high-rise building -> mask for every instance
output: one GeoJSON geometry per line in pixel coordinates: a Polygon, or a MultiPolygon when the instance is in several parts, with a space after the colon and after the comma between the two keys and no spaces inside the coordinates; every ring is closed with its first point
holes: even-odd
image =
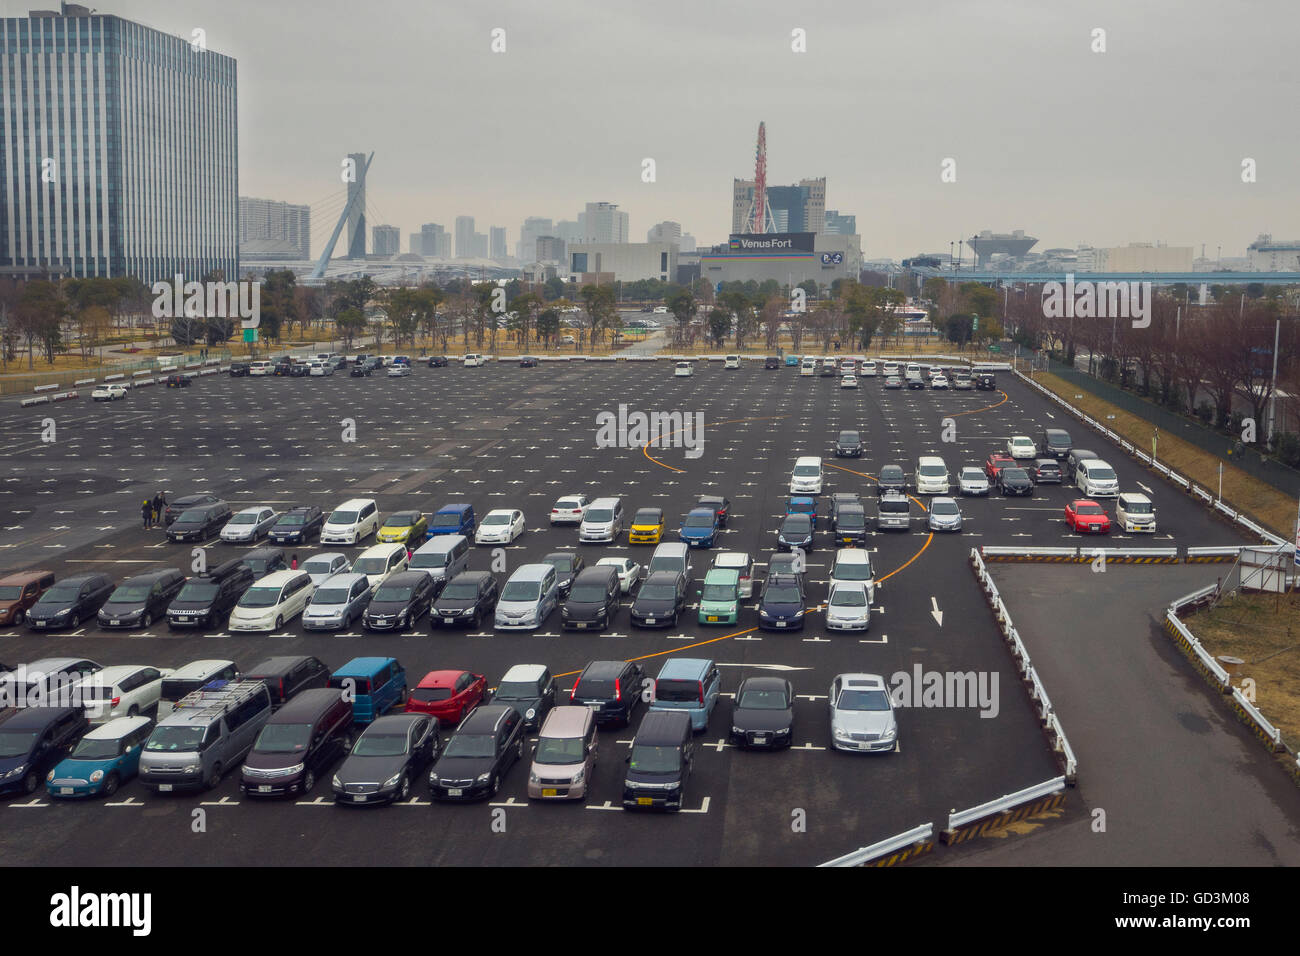
{"type": "Polygon", "coordinates": [[[457,258],[469,258],[475,255],[474,243],[475,229],[475,221],[473,216],[458,216],[455,220],[454,228],[455,238],[455,254],[457,258]]]}
{"type": "Polygon", "coordinates": [[[1271,234],[1262,234],[1247,247],[1249,271],[1276,271],[1291,272],[1300,271],[1300,241],[1274,240],[1271,234]]]}
{"type": "Polygon", "coordinates": [[[427,223],[422,226],[422,245],[419,251],[422,255],[443,258],[451,259],[451,235],[438,223],[427,223]]]}
{"type": "Polygon", "coordinates": [[[365,217],[366,199],[366,166],[367,156],[363,153],[348,154],[352,164],[353,176],[348,182],[347,194],[350,207],[347,225],[347,259],[364,259],[366,252],[366,221],[365,217]]]}
{"type": "Polygon", "coordinates": [[[489,256],[494,260],[504,260],[508,258],[506,235],[506,231],[505,227],[491,226],[489,230],[490,243],[489,256]]]}
{"type": "Polygon", "coordinates": [[[566,240],[551,236],[539,236],[535,241],[535,261],[541,263],[565,263],[566,251],[566,240]]]}
{"type": "Polygon", "coordinates": [[[372,234],[372,253],[377,256],[394,256],[400,252],[400,230],[396,226],[384,224],[373,227],[372,234]]]}
{"type": "MultiPolygon", "coordinates": [[[[792,186],[766,186],[766,205],[770,208],[777,232],[806,232],[820,235],[826,232],[825,196],[826,179],[822,177],[815,179],[805,179],[792,186]]],[[[754,206],[756,185],[754,180],[733,179],[733,208],[732,233],[750,233],[752,229],[752,217],[754,206]]]]}
{"type": "Polygon", "coordinates": [[[586,203],[585,211],[579,214],[578,222],[581,241],[594,244],[624,243],[629,241],[629,214],[618,210],[617,204],[605,202],[586,203]]]}
{"type": "Polygon", "coordinates": [[[582,242],[582,230],[579,221],[562,220],[555,223],[553,234],[556,237],[563,240],[567,243],[582,242]]]}
{"type": "Polygon", "coordinates": [[[473,239],[471,256],[477,258],[488,258],[489,244],[487,234],[475,232],[473,235],[473,239]]]}
{"type": "Polygon", "coordinates": [[[63,3],[60,12],[37,11],[24,18],[0,18],[0,271],[14,275],[135,276],[147,283],[181,274],[194,280],[217,268],[230,280],[238,275],[239,224],[236,60],[213,50],[194,50],[188,41],[113,15],[93,13],[85,6],[63,3]]]}
{"type": "Polygon", "coordinates": [[[832,235],[856,235],[856,215],[842,215],[836,210],[825,210],[825,233],[832,235]]]}
{"type": "Polygon", "coordinates": [[[516,256],[521,263],[530,263],[539,259],[535,244],[539,237],[555,235],[553,224],[551,218],[535,217],[527,217],[520,229],[520,239],[516,246],[516,256]]]}
{"type": "Polygon", "coordinates": [[[285,202],[241,196],[239,200],[239,242],[241,255],[258,258],[310,259],[311,235],[309,207],[285,202]]]}
{"type": "Polygon", "coordinates": [[[408,236],[408,251],[413,254],[420,255],[424,255],[424,241],[422,233],[410,233],[408,236]]]}
{"type": "Polygon", "coordinates": [[[683,232],[680,224],[673,221],[664,221],[652,227],[647,233],[647,242],[670,242],[678,246],[680,252],[694,252],[696,248],[696,241],[694,237],[683,232]]]}

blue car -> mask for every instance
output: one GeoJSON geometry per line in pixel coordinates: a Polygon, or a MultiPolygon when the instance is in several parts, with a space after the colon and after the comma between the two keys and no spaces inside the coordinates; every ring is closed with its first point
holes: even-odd
{"type": "Polygon", "coordinates": [[[102,795],[110,796],[123,784],[136,776],[143,746],[153,727],[152,719],[140,716],[115,718],[90,731],[78,743],[71,753],[50,771],[46,779],[47,791],[52,798],[72,798],[102,795]]]}
{"type": "Polygon", "coordinates": [[[805,514],[810,516],[813,522],[814,528],[816,527],[816,506],[815,499],[811,497],[801,496],[793,496],[788,499],[786,515],[805,514]]]}
{"type": "Polygon", "coordinates": [[[696,507],[688,513],[679,530],[680,540],[692,547],[710,548],[715,544],[720,528],[716,510],[712,507],[696,507]]]}
{"type": "Polygon", "coordinates": [[[784,364],[788,367],[798,367],[800,364],[800,357],[796,355],[786,355],[784,364]]]}
{"type": "Polygon", "coordinates": [[[473,506],[467,503],[455,503],[442,506],[429,520],[426,533],[426,541],[440,535],[459,534],[472,538],[476,528],[476,519],[473,506]]]}
{"type": "Polygon", "coordinates": [[[391,657],[356,657],[330,674],[329,687],[349,691],[353,696],[354,724],[364,727],[385,714],[392,706],[406,703],[408,691],[406,673],[400,662],[391,657]]]}

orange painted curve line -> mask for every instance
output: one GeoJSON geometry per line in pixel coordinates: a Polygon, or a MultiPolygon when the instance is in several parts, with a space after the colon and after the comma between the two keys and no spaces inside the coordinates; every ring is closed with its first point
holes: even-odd
{"type": "MultiPolygon", "coordinates": [[[[626,659],[627,662],[632,662],[650,659],[669,655],[733,638],[759,630],[756,626],[748,629],[717,637],[673,648],[668,650],[626,659]]],[[[580,674],[581,670],[555,674],[554,677],[566,677],[580,674]]]]}
{"type": "Polygon", "coordinates": [[[954,418],[989,410],[999,407],[1009,401],[1009,396],[1005,391],[999,390],[999,392],[1003,397],[1002,401],[992,405],[984,407],[952,414],[948,416],[954,418]]]}
{"type": "MultiPolygon", "coordinates": [[[[935,532],[931,531],[922,547],[900,567],[877,579],[877,583],[881,583],[904,569],[920,557],[929,546],[934,537],[935,532]]],[[[850,469],[831,463],[824,463],[831,467],[849,473],[865,477],[878,483],[878,479],[871,475],[850,469]]],[[[906,496],[917,504],[925,512],[929,512],[923,501],[911,495],[906,496]]]]}
{"type": "MultiPolygon", "coordinates": [[[[778,416],[758,417],[719,421],[713,424],[718,425],[756,421],[764,421],[779,420],[789,416],[778,416]]],[[[685,473],[685,469],[667,465],[649,454],[648,450],[651,443],[647,443],[643,448],[643,453],[647,459],[660,466],[676,473],[685,473]]],[[[664,435],[656,436],[655,441],[665,439],[685,429],[683,428],[664,435]]]]}

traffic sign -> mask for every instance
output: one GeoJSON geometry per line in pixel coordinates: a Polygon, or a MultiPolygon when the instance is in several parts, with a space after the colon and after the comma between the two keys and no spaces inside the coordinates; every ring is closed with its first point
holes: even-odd
{"type": "Polygon", "coordinates": [[[243,341],[246,343],[253,343],[258,341],[258,329],[256,328],[243,329],[243,341]]]}

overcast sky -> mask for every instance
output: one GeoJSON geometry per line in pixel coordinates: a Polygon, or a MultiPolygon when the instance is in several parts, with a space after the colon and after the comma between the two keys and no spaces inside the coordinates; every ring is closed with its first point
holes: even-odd
{"type": "MultiPolygon", "coordinates": [[[[368,187],[371,208],[406,235],[431,220],[450,228],[456,215],[474,215],[477,229],[506,225],[511,253],[524,216],[574,219],[586,201],[612,201],[630,214],[633,241],[662,219],[677,220],[701,242],[723,241],[730,229],[731,180],[752,177],[757,123],[767,121],[769,184],[827,176],[827,207],[855,214],[865,256],[902,258],[978,232],[1023,229],[1041,240],[1036,248],[1156,241],[1239,256],[1259,232],[1300,239],[1300,61],[1295,50],[1300,4],[1201,0],[1170,2],[846,2],[623,0],[477,3],[418,0],[106,0],[97,8],[188,38],[195,27],[206,29],[208,47],[239,60],[240,194],[313,204],[317,250],[340,192],[339,161],[349,151],[375,151],[368,187]],[[649,156],[657,163],[657,182],[641,182],[641,162],[649,156]],[[943,158],[956,159],[957,182],[939,181],[943,158]],[[491,53],[491,30],[506,30],[506,53],[491,53]],[[806,30],[807,53],[791,52],[791,31],[806,30]],[[1258,182],[1243,184],[1240,164],[1255,159],[1258,182]],[[1105,29],[1106,53],[1092,53],[1092,29],[1105,29]]],[[[6,16],[54,4],[0,0],[6,16]]]]}

